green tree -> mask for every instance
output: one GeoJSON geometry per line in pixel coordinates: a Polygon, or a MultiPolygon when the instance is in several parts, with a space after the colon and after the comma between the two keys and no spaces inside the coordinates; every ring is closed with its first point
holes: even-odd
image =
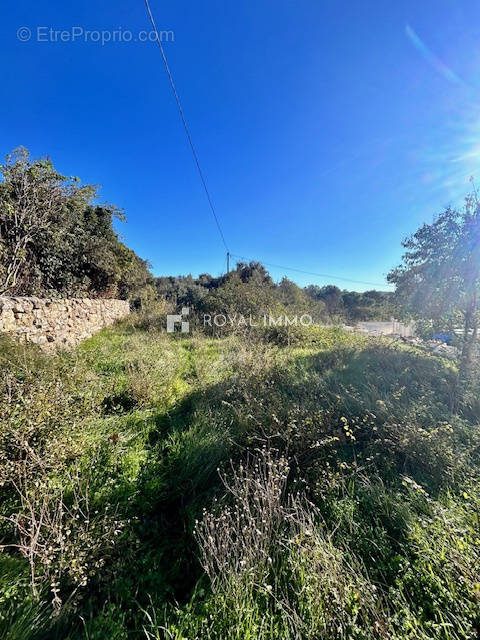
{"type": "Polygon", "coordinates": [[[388,280],[396,286],[396,297],[406,312],[418,317],[431,320],[437,323],[461,323],[463,330],[462,370],[464,374],[471,363],[473,347],[477,340],[479,319],[480,265],[480,207],[477,197],[473,195],[466,198],[465,205],[462,209],[447,208],[432,224],[425,224],[413,235],[404,241],[403,245],[406,250],[401,264],[389,274],[388,280]]]}
{"type": "Polygon", "coordinates": [[[325,304],[327,312],[331,320],[341,315],[343,311],[342,292],[336,285],[328,285],[321,287],[314,285],[310,285],[305,288],[306,294],[314,299],[322,301],[325,304]]]}
{"type": "Polygon", "coordinates": [[[242,276],[246,271],[240,270],[231,272],[222,285],[212,291],[210,295],[203,300],[201,307],[202,311],[213,314],[224,314],[250,316],[257,318],[278,312],[282,309],[278,298],[275,294],[275,288],[268,275],[266,277],[255,269],[253,276],[243,281],[242,276]]]}
{"type": "Polygon", "coordinates": [[[7,157],[5,164],[0,167],[3,179],[0,183],[0,295],[89,296],[131,297],[140,295],[142,288],[154,283],[148,268],[148,264],[122,243],[113,227],[113,218],[123,218],[122,212],[112,205],[97,205],[97,187],[90,185],[82,185],[78,179],[64,176],[57,171],[49,159],[32,160],[26,148],[19,148],[7,157]]]}

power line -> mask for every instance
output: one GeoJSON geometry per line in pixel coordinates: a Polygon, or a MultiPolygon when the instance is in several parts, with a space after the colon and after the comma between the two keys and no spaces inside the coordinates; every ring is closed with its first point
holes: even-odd
{"type": "MultiPolygon", "coordinates": [[[[330,274],[316,273],[296,268],[279,265],[260,260],[258,261],[263,264],[271,267],[304,274],[324,278],[338,280],[352,283],[378,287],[393,286],[388,283],[377,283],[366,281],[351,279],[339,276],[335,276],[330,274]]],[[[239,258],[248,262],[253,260],[233,253],[229,254],[234,257],[239,258]]]]}
{"type": "Polygon", "coordinates": [[[214,206],[207,186],[206,182],[192,139],[181,104],[175,85],[174,81],[161,40],[150,6],[149,0],[144,0],[147,11],[156,37],[156,41],[160,49],[165,68],[170,82],[171,87],[180,115],[197,169],[207,197],[209,205],[213,214],[215,221],[217,227],[223,243],[227,252],[229,250],[214,206]]]}
{"type": "MultiPolygon", "coordinates": [[[[207,199],[224,246],[227,252],[227,271],[228,269],[228,256],[234,256],[243,260],[250,261],[246,258],[230,252],[209,191],[187,123],[176,88],[171,70],[170,70],[164,48],[150,7],[149,0],[144,0],[148,15],[154,31],[171,87],[192,153],[207,199]]],[[[288,267],[262,261],[263,264],[271,267],[318,277],[337,280],[370,286],[381,287],[392,286],[386,283],[381,284],[325,274],[317,273],[291,267],[288,267]]]]}

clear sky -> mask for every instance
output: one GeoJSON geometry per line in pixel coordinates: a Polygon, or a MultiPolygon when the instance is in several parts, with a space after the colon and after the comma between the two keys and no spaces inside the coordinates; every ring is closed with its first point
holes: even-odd
{"type": "MultiPolygon", "coordinates": [[[[445,205],[459,203],[469,189],[468,176],[480,176],[480,2],[476,0],[203,0],[150,0],[159,29],[174,30],[174,41],[164,44],[197,150],[231,251],[236,254],[304,270],[381,283],[401,256],[400,241],[445,205]]],[[[225,268],[225,251],[199,181],[158,50],[154,43],[124,42],[97,43],[82,34],[73,42],[48,42],[44,26],[56,30],[130,30],[133,35],[150,27],[142,0],[86,0],[79,2],[19,0],[3,4],[0,26],[3,65],[0,85],[2,154],[23,144],[35,155],[50,155],[60,172],[102,185],[101,197],[125,209],[129,223],[117,225],[127,244],[151,262],[155,275],[208,272],[218,276],[225,268]],[[16,30],[25,26],[31,30],[31,40],[21,43],[16,30]]],[[[326,284],[325,279],[272,268],[276,280],[285,274],[299,283],[326,284]]],[[[370,287],[329,280],[339,286],[361,290],[370,287]]]]}

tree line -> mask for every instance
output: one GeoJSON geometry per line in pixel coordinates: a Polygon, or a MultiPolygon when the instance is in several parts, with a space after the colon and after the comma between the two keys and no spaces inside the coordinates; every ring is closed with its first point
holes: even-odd
{"type": "Polygon", "coordinates": [[[258,316],[275,312],[290,311],[309,314],[316,322],[345,322],[354,324],[360,320],[389,319],[393,312],[393,294],[389,292],[369,291],[362,293],[343,290],[333,285],[320,286],[312,285],[302,288],[285,276],[279,283],[275,283],[266,269],[260,262],[251,262],[239,262],[230,273],[215,278],[206,272],[195,279],[192,275],[184,276],[167,276],[156,278],[156,290],[159,297],[170,302],[175,306],[188,306],[205,313],[233,313],[258,316]]]}

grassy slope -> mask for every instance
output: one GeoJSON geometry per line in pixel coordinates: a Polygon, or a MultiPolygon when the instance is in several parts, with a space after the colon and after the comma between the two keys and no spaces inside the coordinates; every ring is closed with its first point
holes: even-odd
{"type": "MultiPolygon", "coordinates": [[[[88,579],[52,629],[48,620],[48,608],[29,596],[28,567],[12,550],[0,557],[0,633],[7,638],[91,638],[96,640],[133,637],[212,638],[259,638],[322,637],[475,638],[478,634],[480,589],[478,519],[480,496],[477,486],[478,415],[474,401],[454,411],[455,373],[450,364],[410,348],[348,335],[338,330],[316,329],[299,336],[296,345],[284,347],[233,338],[213,340],[196,337],[177,339],[155,331],[140,331],[127,324],[101,332],[70,355],[45,356],[4,343],[0,347],[6,413],[0,425],[5,469],[15,440],[22,433],[49,461],[49,476],[54,483],[68,483],[73,468],[88,480],[94,512],[115,508],[123,527],[102,562],[89,566],[88,579]],[[318,510],[314,547],[292,549],[281,543],[269,590],[254,581],[230,591],[211,590],[198,561],[198,546],[192,534],[195,519],[225,494],[217,469],[239,465],[248,453],[265,446],[285,455],[289,461],[288,486],[302,489],[318,510]],[[287,588],[290,605],[304,622],[294,622],[282,599],[287,588]]],[[[1,494],[3,515],[11,515],[16,501],[7,478],[1,494]]],[[[12,528],[4,522],[1,532],[6,542],[15,540],[12,528]]],[[[47,604],[51,597],[46,579],[41,598],[47,604]]],[[[61,587],[67,596],[73,586],[67,581],[61,587]]]]}

